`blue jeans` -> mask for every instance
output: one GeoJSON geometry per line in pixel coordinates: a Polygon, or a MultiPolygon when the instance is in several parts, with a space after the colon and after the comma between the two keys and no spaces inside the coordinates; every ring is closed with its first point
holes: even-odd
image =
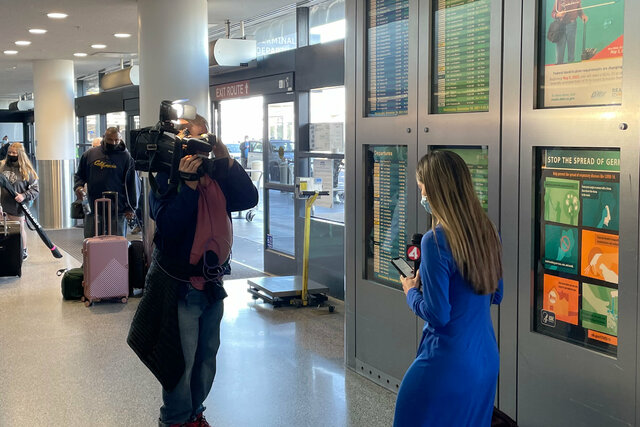
{"type": "Polygon", "coordinates": [[[556,64],[561,64],[565,63],[564,59],[565,47],[567,51],[567,63],[575,62],[576,33],[577,29],[577,19],[572,22],[565,23],[565,31],[556,45],[556,64]]]}
{"type": "Polygon", "coordinates": [[[223,300],[211,300],[204,291],[199,291],[188,284],[188,290],[185,296],[178,301],[178,316],[180,336],[185,363],[185,370],[177,386],[170,392],[163,389],[163,405],[160,410],[160,426],[189,422],[205,410],[203,403],[208,395],[213,383],[216,371],[216,356],[220,343],[220,325],[223,314],[223,300]]]}

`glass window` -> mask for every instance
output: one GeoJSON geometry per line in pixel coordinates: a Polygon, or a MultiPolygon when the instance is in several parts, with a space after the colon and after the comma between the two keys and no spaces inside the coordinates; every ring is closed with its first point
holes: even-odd
{"type": "Polygon", "coordinates": [[[344,153],[344,132],[345,110],[345,92],[344,87],[315,89],[310,92],[310,120],[309,151],[315,151],[339,153],[344,153]]]}
{"type": "Polygon", "coordinates": [[[293,169],[295,138],[294,113],[294,102],[285,102],[281,103],[268,104],[268,136],[269,140],[266,147],[261,148],[267,151],[268,165],[266,172],[269,182],[293,185],[293,169]]]}
{"type": "Polygon", "coordinates": [[[293,227],[294,221],[294,193],[277,190],[268,190],[268,207],[267,242],[267,247],[282,252],[293,255],[295,252],[295,227],[293,227]]]}
{"type": "Polygon", "coordinates": [[[542,108],[611,105],[621,104],[622,94],[624,23],[624,11],[625,1],[581,0],[541,0],[538,37],[538,92],[537,107],[542,108]]]}
{"type": "Polygon", "coordinates": [[[96,74],[89,77],[87,77],[84,81],[84,89],[85,95],[87,95],[96,94],[100,92],[99,85],[99,81],[98,74],[96,74]]]}
{"type": "Polygon", "coordinates": [[[344,223],[344,191],[345,187],[344,174],[344,163],[343,159],[327,159],[314,158],[309,159],[310,173],[316,183],[321,179],[323,191],[329,191],[329,196],[319,196],[313,206],[311,215],[315,218],[344,223]]]}
{"type": "MultiPolygon", "coordinates": [[[[258,24],[250,30],[253,34],[253,36],[257,43],[257,56],[259,57],[297,48],[296,14],[295,11],[258,24]]],[[[248,31],[245,29],[247,37],[249,37],[248,31]]]]}
{"type": "Polygon", "coordinates": [[[256,96],[256,97],[237,99],[232,99],[220,101],[220,132],[221,140],[227,147],[231,156],[242,162],[243,166],[249,168],[262,170],[262,160],[263,108],[263,96],[256,96]],[[247,161],[245,165],[241,151],[241,145],[246,141],[245,148],[247,161]],[[257,167],[252,167],[252,164],[257,167]]]}
{"type": "Polygon", "coordinates": [[[334,0],[309,7],[309,36],[311,45],[320,43],[324,43],[345,38],[346,25],[345,14],[345,4],[344,0],[334,0]]]}
{"type": "Polygon", "coordinates": [[[112,127],[116,127],[120,130],[123,140],[126,140],[127,136],[127,124],[126,126],[127,120],[126,114],[123,110],[122,112],[113,113],[109,113],[106,115],[107,123],[107,128],[112,127]]]}
{"type": "Polygon", "coordinates": [[[100,128],[100,115],[92,115],[90,116],[86,116],[86,127],[87,137],[86,141],[90,144],[94,139],[102,136],[102,131],[100,128]]]}

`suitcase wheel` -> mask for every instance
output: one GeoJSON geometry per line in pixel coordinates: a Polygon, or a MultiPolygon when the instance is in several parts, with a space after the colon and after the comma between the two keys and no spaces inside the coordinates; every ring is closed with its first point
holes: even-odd
{"type": "Polygon", "coordinates": [[[121,300],[122,303],[125,304],[128,302],[128,298],[127,297],[123,297],[121,300]]]}
{"type": "Polygon", "coordinates": [[[84,303],[86,307],[90,307],[92,304],[93,303],[89,300],[85,300],[84,303]]]}
{"type": "Polygon", "coordinates": [[[85,302],[86,300],[86,299],[83,295],[80,300],[82,301],[80,302],[85,302]]]}

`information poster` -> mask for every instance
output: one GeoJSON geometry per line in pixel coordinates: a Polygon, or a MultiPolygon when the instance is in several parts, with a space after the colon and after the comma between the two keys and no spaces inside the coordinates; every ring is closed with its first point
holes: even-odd
{"type": "Polygon", "coordinates": [[[538,68],[540,72],[538,106],[542,108],[620,104],[622,97],[624,27],[624,12],[625,0],[542,0],[540,9],[539,48],[539,63],[545,65],[538,68]]]}
{"type": "Polygon", "coordinates": [[[620,152],[616,149],[595,150],[589,149],[540,149],[539,154],[537,176],[537,207],[536,229],[537,243],[535,325],[538,332],[612,355],[617,355],[618,327],[619,222],[620,210],[620,152]]]}
{"type": "Polygon", "coordinates": [[[457,154],[464,160],[470,171],[472,181],[475,191],[484,210],[488,212],[488,147],[482,146],[480,147],[434,147],[433,150],[444,150],[451,151],[457,154]]]}
{"type": "Polygon", "coordinates": [[[491,0],[433,0],[433,28],[432,113],[481,112],[489,110],[490,35],[491,0]]]}
{"type": "Polygon", "coordinates": [[[369,173],[366,179],[367,190],[366,211],[367,260],[367,279],[376,281],[385,284],[400,284],[399,275],[391,264],[391,260],[404,254],[406,242],[407,174],[407,146],[369,146],[366,152],[367,158],[367,165],[366,169],[369,173]]]}
{"type": "Polygon", "coordinates": [[[408,114],[409,39],[409,0],[367,0],[367,92],[366,115],[371,117],[380,116],[394,116],[408,114]]]}

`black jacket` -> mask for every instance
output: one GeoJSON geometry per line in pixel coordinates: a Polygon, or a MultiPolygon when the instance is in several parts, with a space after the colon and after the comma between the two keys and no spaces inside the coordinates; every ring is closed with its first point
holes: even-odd
{"type": "Polygon", "coordinates": [[[104,191],[114,191],[118,193],[118,212],[120,216],[127,210],[135,211],[138,199],[136,180],[136,173],[134,169],[134,161],[122,141],[113,151],[107,151],[104,147],[104,141],[100,146],[92,148],[85,152],[80,159],[77,170],[74,176],[74,190],[87,184],[88,197],[92,210],[94,209],[94,202],[97,198],[101,198],[104,191]]]}

